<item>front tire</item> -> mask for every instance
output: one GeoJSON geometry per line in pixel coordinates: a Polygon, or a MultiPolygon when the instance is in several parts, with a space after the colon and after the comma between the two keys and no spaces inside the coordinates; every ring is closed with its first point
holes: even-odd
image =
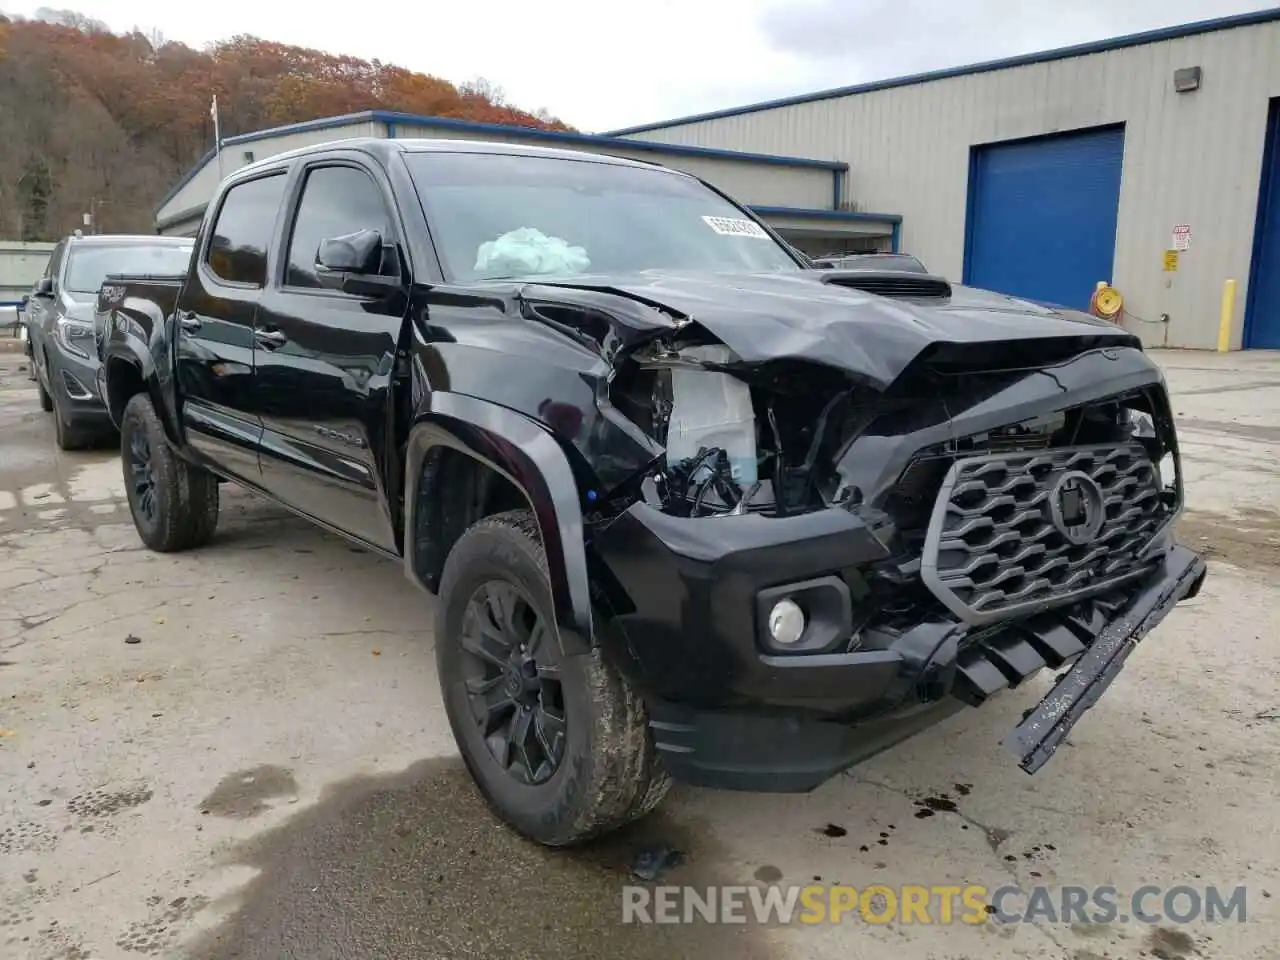
{"type": "MultiPolygon", "coordinates": [[[[41,382],[37,371],[33,378],[36,381],[40,406],[41,410],[45,412],[50,412],[54,410],[54,403],[52,398],[41,382]]],[[[34,360],[32,364],[34,368],[34,360]]]]}
{"type": "Polygon", "coordinates": [[[212,538],[217,524],[219,508],[218,482],[212,474],[178,457],[168,445],[162,424],[148,395],[140,392],[130,399],[121,418],[121,449],[124,478],[131,514],[140,537],[148,547],[159,552],[176,552],[202,546],[212,538]]]}
{"type": "Polygon", "coordinates": [[[93,445],[95,438],[94,432],[83,424],[76,421],[71,415],[64,412],[55,395],[52,401],[55,429],[55,437],[57,445],[62,451],[74,451],[87,449],[93,445]]]}
{"type": "Polygon", "coordinates": [[[670,782],[658,759],[642,701],[597,649],[578,656],[562,656],[556,633],[546,560],[532,513],[521,509],[481,519],[462,535],[449,554],[442,573],[435,627],[437,662],[445,708],[462,756],[483,797],[500,819],[530,839],[549,846],[568,846],[607,833],[652,811],[665,796],[670,782]]]}

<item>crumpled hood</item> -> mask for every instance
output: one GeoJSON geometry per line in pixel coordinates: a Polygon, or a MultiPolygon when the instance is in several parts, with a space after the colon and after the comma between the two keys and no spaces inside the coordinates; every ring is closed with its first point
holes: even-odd
{"type": "MultiPolygon", "coordinates": [[[[991,292],[955,285],[950,299],[929,301],[895,299],[822,280],[828,271],[761,274],[724,274],[653,271],[625,275],[543,279],[524,288],[525,295],[574,302],[573,291],[589,292],[590,307],[602,307],[599,294],[611,294],[661,307],[708,330],[746,363],[784,358],[804,359],[841,368],[880,390],[888,386],[925,350],[934,346],[1021,342],[1038,343],[1077,341],[1081,350],[1099,346],[1140,346],[1140,340],[1118,327],[1079,312],[1056,310],[991,292]]],[[[1028,349],[1028,363],[1035,363],[1035,349],[1028,349]]],[[[660,327],[662,320],[655,314],[652,325],[660,327]]]]}

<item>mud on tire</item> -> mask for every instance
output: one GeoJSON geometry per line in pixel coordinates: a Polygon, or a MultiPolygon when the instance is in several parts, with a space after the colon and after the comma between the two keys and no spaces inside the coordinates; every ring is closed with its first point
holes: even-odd
{"type": "Polygon", "coordinates": [[[212,474],[177,457],[167,443],[163,427],[148,395],[140,392],[130,399],[121,418],[121,453],[126,491],[135,526],[142,540],[149,548],[161,552],[174,552],[202,546],[212,538],[217,524],[219,508],[219,492],[217,480],[212,474]]]}
{"type": "Polygon", "coordinates": [[[462,535],[449,554],[442,573],[435,625],[437,663],[446,711],[464,761],[483,796],[499,818],[530,839],[549,846],[568,846],[607,833],[652,811],[665,796],[670,783],[655,750],[644,703],[596,648],[579,656],[559,656],[546,561],[533,513],[520,509],[480,519],[462,535]],[[496,582],[512,586],[542,624],[551,625],[546,638],[554,650],[564,719],[563,752],[556,768],[544,782],[524,782],[500,763],[477,717],[468,684],[480,682],[468,674],[470,654],[462,642],[469,604],[496,582]]]}

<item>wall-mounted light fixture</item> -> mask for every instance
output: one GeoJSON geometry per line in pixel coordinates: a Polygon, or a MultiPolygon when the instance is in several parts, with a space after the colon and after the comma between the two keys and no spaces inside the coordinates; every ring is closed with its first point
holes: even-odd
{"type": "Polygon", "coordinates": [[[246,164],[254,162],[254,152],[250,150],[244,150],[243,153],[243,159],[246,164]]]}
{"type": "Polygon", "coordinates": [[[1202,75],[1202,68],[1198,66],[1175,69],[1173,80],[1175,92],[1181,93],[1196,91],[1200,86],[1202,75]]]}

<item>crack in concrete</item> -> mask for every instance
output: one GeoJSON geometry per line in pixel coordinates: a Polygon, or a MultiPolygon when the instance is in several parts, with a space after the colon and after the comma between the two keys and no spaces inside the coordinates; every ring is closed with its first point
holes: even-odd
{"type": "Polygon", "coordinates": [[[1178,421],[1179,431],[1188,431],[1221,434],[1225,433],[1233,436],[1268,443],[1280,443],[1280,427],[1243,424],[1230,421],[1206,420],[1190,418],[1185,418],[1178,421]]]}
{"type": "Polygon", "coordinates": [[[1182,397],[1212,395],[1224,393],[1247,391],[1257,389],[1280,388],[1280,380],[1257,380],[1234,384],[1177,391],[1174,395],[1175,402],[1182,397]]]}

